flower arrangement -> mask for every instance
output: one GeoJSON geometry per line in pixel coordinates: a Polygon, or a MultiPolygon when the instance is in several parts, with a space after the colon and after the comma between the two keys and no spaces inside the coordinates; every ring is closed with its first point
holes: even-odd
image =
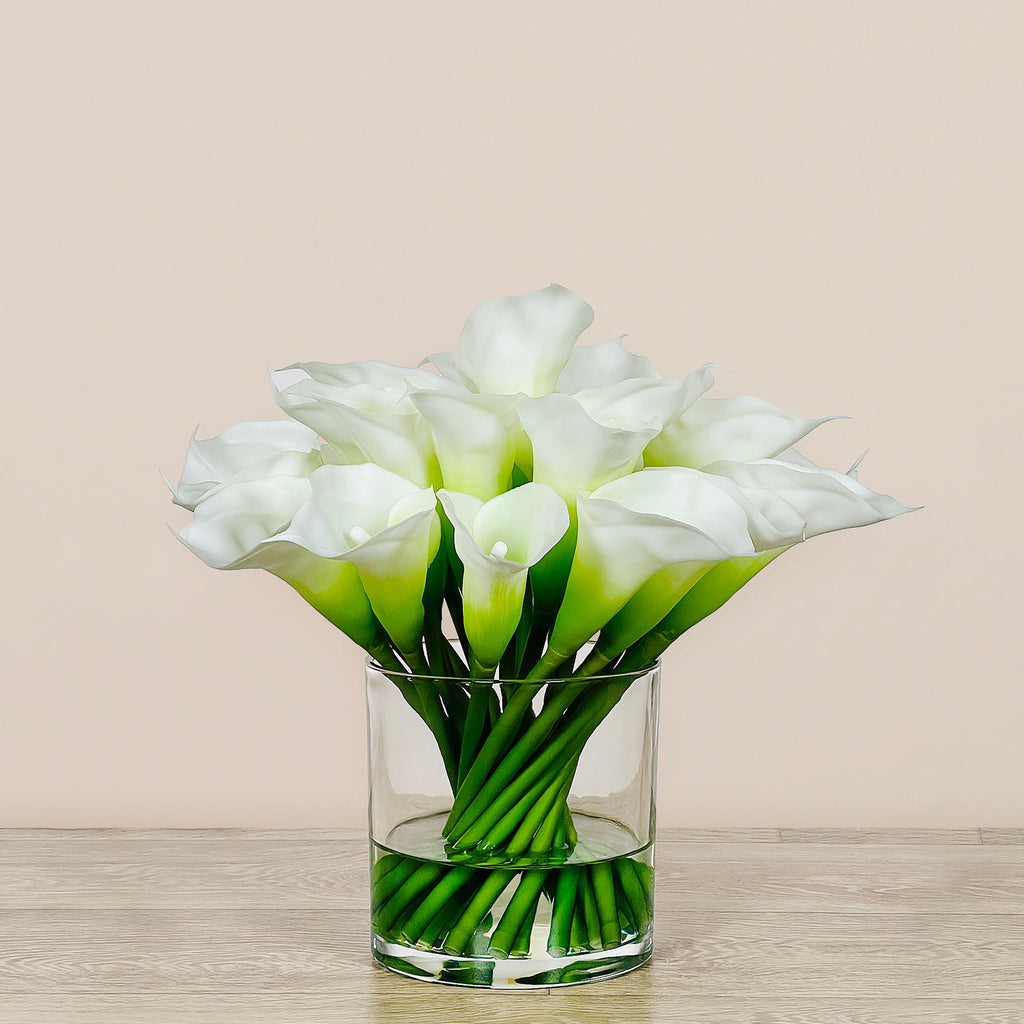
{"type": "Polygon", "coordinates": [[[542,899],[552,906],[546,946],[556,958],[572,951],[614,950],[650,925],[650,872],[628,857],[570,866],[581,840],[567,800],[582,750],[624,694],[684,632],[715,610],[779,555],[817,534],[876,523],[909,510],[858,482],[857,473],[819,468],[792,447],[829,417],[805,420],[754,397],[707,398],[714,379],[709,364],[680,379],[662,378],[646,358],[627,351],[620,338],[593,346],[576,345],[594,316],[589,305],[556,284],[529,294],[485,302],[469,316],[455,352],[433,354],[417,369],[376,362],[295,364],[271,375],[275,398],[290,420],[242,423],[213,438],[191,441],[173,501],[194,513],[179,537],[201,559],[218,569],[262,568],[278,576],[367,652],[433,737],[450,787],[442,867],[395,852],[382,854],[373,871],[375,928],[395,941],[456,957],[481,944],[489,959],[528,955],[532,923],[542,899]],[[555,677],[575,684],[545,690],[555,677]],[[447,680],[447,687],[426,686],[429,677],[447,680]]]}

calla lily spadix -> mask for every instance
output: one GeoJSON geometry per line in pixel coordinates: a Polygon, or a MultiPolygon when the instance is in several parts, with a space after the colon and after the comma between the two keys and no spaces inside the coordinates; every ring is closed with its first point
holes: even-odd
{"type": "Polygon", "coordinates": [[[422,599],[428,568],[437,552],[440,540],[440,528],[433,489],[419,487],[404,478],[369,463],[351,466],[323,466],[310,476],[311,495],[278,539],[299,545],[322,557],[349,562],[355,567],[375,614],[401,653],[417,652],[422,641],[424,614],[422,599]]]}
{"type": "Polygon", "coordinates": [[[316,432],[292,420],[241,422],[211,438],[197,440],[194,433],[190,442],[178,486],[172,489],[174,503],[191,510],[212,491],[228,482],[277,475],[307,475],[322,462],[316,432]]]}
{"type": "Polygon", "coordinates": [[[529,567],[537,563],[565,533],[569,525],[569,515],[565,502],[552,490],[541,483],[528,483],[484,502],[467,494],[439,491],[439,499],[454,528],[454,547],[464,567],[462,596],[465,631],[477,663],[488,673],[493,672],[513,635],[521,617],[529,567]]]}

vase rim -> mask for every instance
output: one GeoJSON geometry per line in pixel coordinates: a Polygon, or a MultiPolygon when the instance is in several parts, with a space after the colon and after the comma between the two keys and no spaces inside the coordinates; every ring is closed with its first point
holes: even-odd
{"type": "Polygon", "coordinates": [[[580,677],[557,675],[546,679],[502,678],[477,679],[466,675],[446,675],[389,669],[381,665],[371,655],[365,655],[364,667],[389,678],[397,678],[405,680],[420,680],[434,683],[443,682],[464,685],[480,685],[489,687],[506,684],[522,684],[542,686],[597,683],[629,678],[638,679],[661,669],[662,661],[661,657],[645,667],[639,669],[604,671],[580,677]]]}

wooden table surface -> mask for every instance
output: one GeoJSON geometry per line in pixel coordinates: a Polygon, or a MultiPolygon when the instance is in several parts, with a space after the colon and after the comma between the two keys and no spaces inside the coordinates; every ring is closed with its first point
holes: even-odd
{"type": "Polygon", "coordinates": [[[601,1021],[772,1024],[1024,1024],[1024,830],[846,831],[754,829],[730,832],[667,830],[658,838],[655,960],[622,978],[567,989],[493,993],[414,982],[374,966],[368,950],[367,843],[358,831],[96,831],[0,830],[0,1023],[188,1022],[234,1024],[401,1021],[411,1024],[529,1024],[601,1021]]]}

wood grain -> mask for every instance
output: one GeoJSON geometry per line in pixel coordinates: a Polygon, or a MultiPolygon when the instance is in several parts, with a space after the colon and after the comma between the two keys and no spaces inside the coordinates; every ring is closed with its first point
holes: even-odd
{"type": "Polygon", "coordinates": [[[622,978],[565,990],[499,994],[423,984],[397,977],[373,965],[368,950],[366,837],[358,831],[245,832],[241,830],[0,832],[0,1020],[5,1024],[120,1022],[288,1022],[405,1021],[417,1024],[613,1021],[785,1024],[999,1024],[1024,1023],[1024,844],[1012,841],[1013,830],[955,831],[758,830],[669,831],[659,840],[655,963],[622,978]]]}
{"type": "Polygon", "coordinates": [[[644,977],[646,970],[623,978],[562,991],[521,993],[505,996],[434,986],[424,995],[422,986],[390,976],[381,980],[394,991],[357,991],[333,994],[217,994],[205,995],[115,994],[80,996],[5,995],[3,1024],[182,1024],[327,1024],[400,1021],[412,1024],[613,1024],[762,1024],[1021,1024],[1021,1004],[1018,999],[849,997],[839,1000],[823,997],[810,1000],[781,998],[768,994],[751,997],[704,997],[675,993],[668,989],[637,992],[628,977],[644,977]]]}

